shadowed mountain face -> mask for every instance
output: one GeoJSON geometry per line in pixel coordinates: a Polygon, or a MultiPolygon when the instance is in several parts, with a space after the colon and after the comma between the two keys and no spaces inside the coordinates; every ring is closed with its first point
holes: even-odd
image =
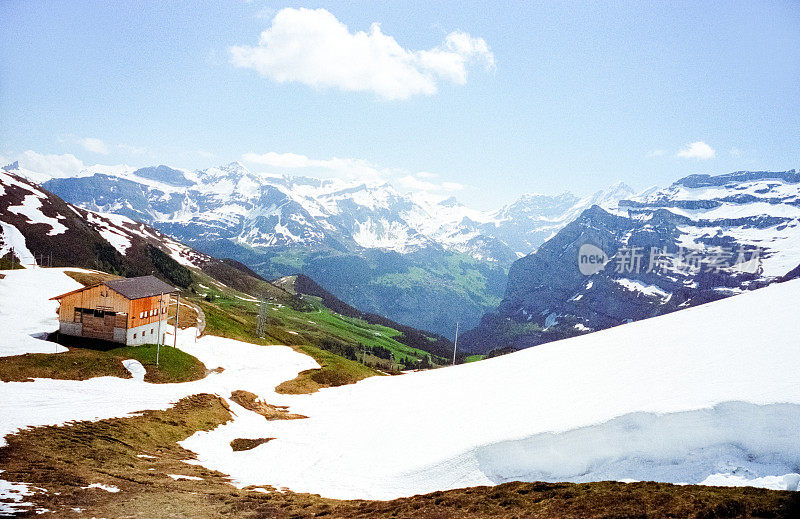
{"type": "Polygon", "coordinates": [[[483,353],[502,347],[522,348],[654,316],[733,295],[798,275],[800,262],[800,174],[792,172],[743,172],[716,177],[693,176],[680,180],[668,188],[639,199],[620,202],[619,209],[612,213],[595,206],[588,209],[532,254],[518,260],[511,266],[504,298],[497,309],[484,315],[479,326],[465,335],[463,342],[466,348],[483,353]],[[581,247],[587,244],[595,246],[607,256],[595,274],[585,275],[579,267],[581,247]]]}
{"type": "Polygon", "coordinates": [[[0,169],[0,256],[12,254],[24,263],[36,263],[55,266],[70,266],[97,269],[125,276],[147,275],[156,272],[159,276],[172,282],[186,277],[186,266],[201,266],[212,259],[141,223],[115,215],[102,215],[67,204],[58,197],[10,171],[0,169]]]}

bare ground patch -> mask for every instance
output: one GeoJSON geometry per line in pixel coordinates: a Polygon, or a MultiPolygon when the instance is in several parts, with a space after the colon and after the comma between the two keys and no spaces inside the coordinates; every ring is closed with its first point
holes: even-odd
{"type": "Polygon", "coordinates": [[[256,439],[242,438],[238,438],[231,441],[230,444],[233,451],[239,451],[250,450],[258,446],[268,442],[276,438],[260,438],[256,439]]]}
{"type": "Polygon", "coordinates": [[[275,388],[276,392],[284,394],[307,394],[315,392],[322,388],[352,384],[369,377],[384,374],[374,369],[311,345],[304,345],[300,346],[290,346],[297,352],[310,356],[319,363],[321,367],[302,371],[294,379],[283,382],[275,388]]]}
{"type": "Polygon", "coordinates": [[[262,415],[268,420],[282,420],[303,419],[308,417],[303,415],[290,413],[287,406],[278,406],[269,404],[258,399],[257,394],[242,390],[237,390],[232,392],[230,399],[236,403],[247,409],[262,415]]]}

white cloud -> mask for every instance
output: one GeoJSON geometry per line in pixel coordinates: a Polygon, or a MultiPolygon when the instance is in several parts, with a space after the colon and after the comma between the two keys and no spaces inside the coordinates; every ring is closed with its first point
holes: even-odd
{"type": "Polygon", "coordinates": [[[664,156],[666,153],[666,151],[662,149],[655,149],[649,152],[648,152],[646,156],[649,157],[655,157],[664,156]]]}
{"type": "Polygon", "coordinates": [[[147,152],[146,148],[133,146],[126,144],[119,144],[115,147],[122,152],[134,155],[143,155],[147,152]]]}
{"type": "Polygon", "coordinates": [[[247,162],[265,165],[280,168],[298,168],[309,167],[315,164],[323,163],[327,161],[313,160],[304,155],[289,153],[283,153],[269,152],[264,154],[248,153],[243,155],[242,159],[247,162]]]}
{"type": "Polygon", "coordinates": [[[438,175],[437,174],[423,171],[416,173],[416,177],[421,178],[430,179],[438,177],[438,175]]]}
{"type": "Polygon", "coordinates": [[[263,165],[279,169],[311,169],[350,179],[361,179],[369,181],[384,181],[385,177],[389,174],[388,170],[381,169],[365,160],[348,158],[313,159],[301,154],[268,152],[263,154],[247,153],[241,157],[244,162],[263,165]]]}
{"type": "Polygon", "coordinates": [[[386,182],[394,177],[396,185],[406,191],[424,192],[441,194],[463,190],[465,186],[459,183],[446,181],[438,183],[430,180],[439,177],[436,174],[424,171],[412,174],[399,169],[384,168],[362,159],[347,158],[315,159],[301,154],[268,152],[263,154],[251,153],[244,154],[241,160],[246,163],[264,166],[283,173],[287,170],[304,170],[303,174],[329,176],[367,182],[373,184],[386,182]]]}
{"type": "Polygon", "coordinates": [[[729,153],[733,157],[740,157],[741,155],[741,150],[740,150],[737,148],[732,148],[729,153]]]}
{"type": "Polygon", "coordinates": [[[398,178],[398,183],[404,188],[411,191],[438,192],[449,192],[460,191],[465,187],[462,184],[453,182],[448,182],[436,183],[419,179],[420,174],[415,175],[408,175],[398,178]]]}
{"type": "Polygon", "coordinates": [[[405,49],[391,36],[382,33],[380,25],[374,22],[367,31],[352,32],[326,9],[284,8],[275,15],[269,28],[262,32],[256,46],[234,46],[229,49],[231,61],[237,67],[252,68],[262,75],[280,83],[298,82],[318,88],[334,87],[347,91],[370,91],[385,99],[405,99],[418,94],[430,95],[436,93],[440,80],[464,85],[467,77],[467,63],[482,62],[487,69],[494,67],[494,56],[485,41],[460,31],[451,32],[440,46],[427,50],[416,51],[405,49]]]}
{"type": "Polygon", "coordinates": [[[676,156],[680,158],[693,158],[701,160],[711,159],[715,157],[715,150],[705,143],[706,142],[698,141],[690,144],[679,150],[676,156]]]}
{"type": "Polygon", "coordinates": [[[78,143],[84,148],[88,151],[95,153],[102,154],[108,154],[109,152],[108,146],[106,145],[104,141],[98,138],[87,137],[85,138],[78,139],[78,143]]]}
{"type": "Polygon", "coordinates": [[[21,167],[48,178],[73,176],[85,168],[83,161],[70,154],[59,155],[53,154],[41,154],[31,150],[27,150],[17,157],[21,167]]]}

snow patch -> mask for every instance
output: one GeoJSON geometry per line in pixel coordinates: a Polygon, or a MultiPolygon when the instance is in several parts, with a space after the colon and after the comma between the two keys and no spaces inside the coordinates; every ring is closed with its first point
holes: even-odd
{"type": "Polygon", "coordinates": [[[30,353],[55,353],[67,351],[63,346],[37,338],[59,329],[57,310],[59,302],[48,299],[83,286],[64,274],[64,270],[77,270],[60,268],[30,268],[18,270],[4,271],[5,277],[0,280],[0,357],[30,353]]]}
{"type": "Polygon", "coordinates": [[[126,370],[130,372],[133,378],[138,381],[143,381],[146,374],[146,370],[143,366],[138,360],[132,359],[123,360],[122,363],[126,370]]]}
{"type": "Polygon", "coordinates": [[[89,485],[81,488],[85,489],[89,489],[96,488],[111,493],[116,493],[120,491],[120,489],[113,485],[108,485],[100,483],[93,483],[89,485]]]}
{"type": "Polygon", "coordinates": [[[613,280],[619,285],[631,292],[638,292],[648,296],[655,296],[664,299],[669,298],[671,294],[654,285],[648,285],[638,281],[626,278],[620,278],[613,280]]]}
{"type": "Polygon", "coordinates": [[[8,207],[8,212],[18,214],[24,216],[33,224],[45,224],[52,228],[48,231],[48,235],[53,236],[67,232],[67,227],[60,223],[57,218],[49,217],[42,213],[42,197],[35,194],[25,195],[21,205],[8,207]]]}
{"type": "Polygon", "coordinates": [[[27,247],[24,235],[13,225],[0,221],[0,230],[3,234],[0,234],[0,257],[9,253],[12,248],[15,255],[23,265],[36,265],[34,256],[27,247]]]}
{"type": "Polygon", "coordinates": [[[22,511],[29,508],[33,505],[23,500],[33,494],[28,485],[24,483],[9,482],[0,478],[0,515],[6,515],[13,516],[22,511]]]}

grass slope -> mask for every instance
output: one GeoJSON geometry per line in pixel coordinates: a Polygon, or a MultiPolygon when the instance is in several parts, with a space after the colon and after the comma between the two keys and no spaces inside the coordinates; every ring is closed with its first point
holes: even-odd
{"type": "Polygon", "coordinates": [[[145,381],[155,383],[187,382],[204,378],[207,372],[204,364],[194,357],[180,350],[167,346],[161,346],[158,368],[155,363],[156,355],[156,345],[129,346],[102,351],[82,348],[70,348],[68,352],[47,354],[39,353],[5,357],[0,357],[0,382],[25,381],[35,378],[45,378],[75,380],[83,380],[103,376],[112,376],[122,378],[131,378],[130,374],[122,365],[122,360],[135,359],[142,363],[146,370],[145,381]]]}
{"type": "Polygon", "coordinates": [[[310,345],[304,345],[295,349],[307,354],[316,360],[323,368],[303,371],[294,379],[282,383],[275,388],[277,393],[292,394],[312,393],[323,387],[339,386],[353,383],[368,377],[381,374],[374,369],[310,345]]]}
{"type": "Polygon", "coordinates": [[[247,293],[217,282],[205,273],[195,273],[198,282],[193,286],[194,294],[187,295],[191,301],[201,307],[206,316],[207,333],[258,344],[283,344],[295,346],[310,345],[342,355],[349,356],[349,360],[364,359],[363,350],[367,349],[366,363],[382,369],[391,371],[404,367],[420,367],[430,359],[432,364],[446,364],[446,359],[433,357],[426,351],[406,345],[399,341],[400,331],[380,324],[371,324],[365,320],[336,313],[327,308],[319,297],[296,295],[270,283],[250,278],[252,285],[247,293]],[[269,306],[266,332],[263,337],[256,337],[256,331],[259,302],[255,296],[266,299],[269,306]],[[389,351],[395,361],[390,360],[381,348],[389,351]]]}
{"type": "MultiPolygon", "coordinates": [[[[392,336],[395,340],[413,349],[430,353],[433,361],[439,364],[447,364],[452,357],[454,345],[450,340],[443,336],[398,323],[380,315],[364,312],[344,302],[310,278],[302,274],[287,276],[272,282],[294,294],[299,294],[305,297],[312,296],[326,307],[337,314],[346,317],[354,318],[372,325],[378,325],[400,332],[392,336]]],[[[459,363],[464,361],[464,353],[457,353],[457,359],[459,363]]]]}

